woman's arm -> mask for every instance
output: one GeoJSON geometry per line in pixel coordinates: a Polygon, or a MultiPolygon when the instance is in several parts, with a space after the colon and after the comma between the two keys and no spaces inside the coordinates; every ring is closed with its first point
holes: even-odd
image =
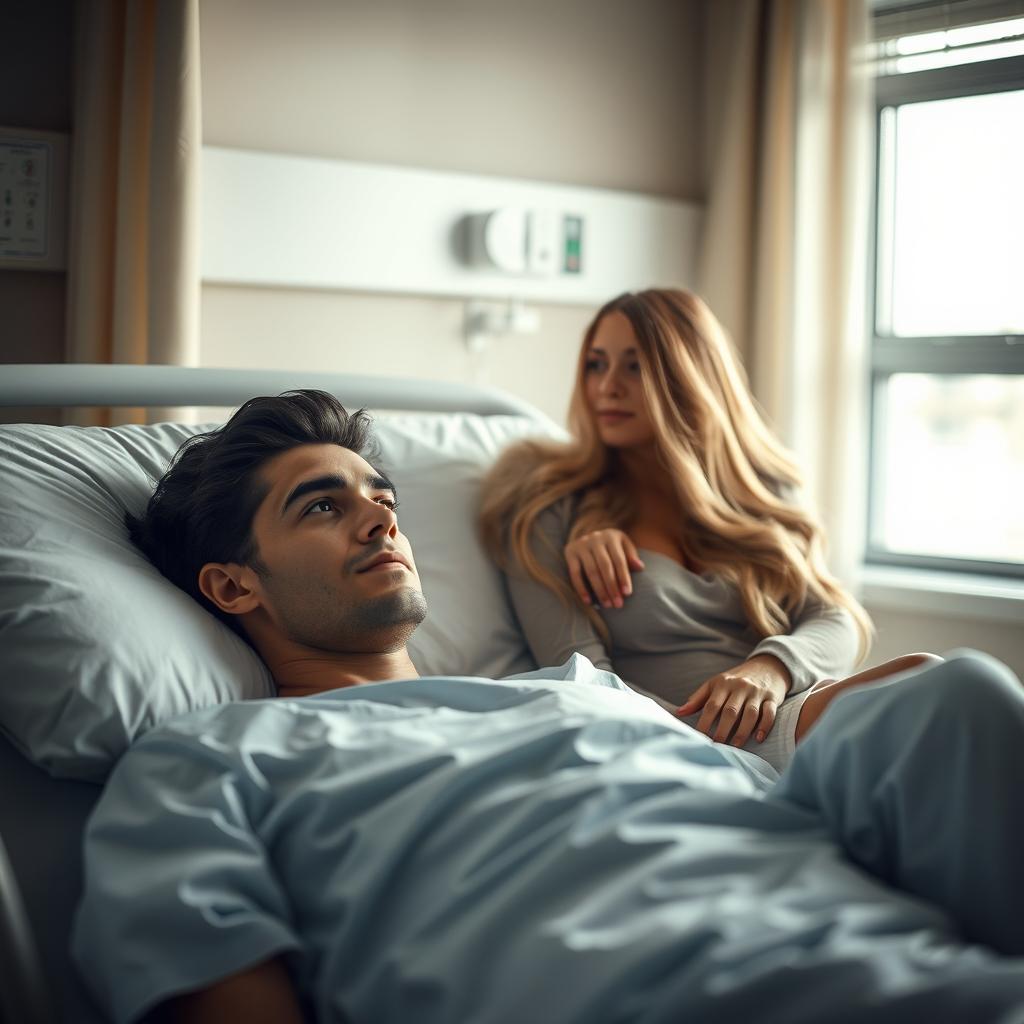
{"type": "Polygon", "coordinates": [[[788,671],[792,681],[787,695],[802,693],[820,679],[834,679],[849,675],[858,659],[859,635],[852,616],[840,607],[830,606],[809,598],[798,616],[794,618],[791,632],[766,638],[756,645],[749,656],[770,655],[778,659],[788,671]]]}
{"type": "Polygon", "coordinates": [[[766,638],[756,645],[744,662],[705,681],[675,713],[681,718],[701,713],[695,727],[717,741],[743,747],[753,735],[762,742],[774,726],[778,709],[786,697],[806,691],[821,679],[834,679],[848,675],[856,660],[859,638],[853,619],[844,609],[808,601],[794,621],[792,632],[766,638]]]}
{"type": "MultiPolygon", "coordinates": [[[[609,654],[600,636],[581,608],[574,603],[567,605],[557,594],[532,578],[510,554],[510,563],[506,576],[509,594],[522,630],[535,660],[540,667],[563,664],[574,652],[582,653],[599,669],[614,671],[609,654]]],[[[547,509],[538,517],[533,540],[535,553],[543,566],[571,587],[569,575],[562,552],[570,529],[572,512],[571,501],[567,499],[547,509]]]]}

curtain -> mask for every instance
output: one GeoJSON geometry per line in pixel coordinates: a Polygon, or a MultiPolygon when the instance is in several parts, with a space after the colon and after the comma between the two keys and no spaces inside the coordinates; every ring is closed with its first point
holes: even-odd
{"type": "Polygon", "coordinates": [[[866,280],[873,131],[871,82],[867,66],[868,16],[865,0],[720,0],[707,6],[706,179],[709,183],[698,287],[734,339],[746,365],[755,397],[784,442],[797,454],[808,480],[808,493],[826,528],[831,569],[856,591],[866,510],[867,353],[866,280]]]}
{"type": "MultiPolygon", "coordinates": [[[[198,361],[199,309],[199,164],[201,149],[198,0],[92,0],[76,5],[73,135],[66,358],[69,362],[194,365],[198,361]]],[[[143,420],[142,409],[118,409],[74,417],[79,421],[109,423],[143,420]]],[[[150,410],[150,418],[166,418],[170,410],[150,410]]]]}

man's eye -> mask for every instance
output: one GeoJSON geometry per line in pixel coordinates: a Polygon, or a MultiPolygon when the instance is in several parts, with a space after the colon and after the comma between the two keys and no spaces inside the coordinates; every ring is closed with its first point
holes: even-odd
{"type": "Polygon", "coordinates": [[[378,503],[383,505],[392,511],[397,510],[399,503],[397,499],[384,497],[378,499],[378,503]]]}
{"type": "Polygon", "coordinates": [[[333,501],[325,498],[316,501],[310,505],[305,514],[317,512],[327,512],[336,511],[337,507],[333,501]]]}

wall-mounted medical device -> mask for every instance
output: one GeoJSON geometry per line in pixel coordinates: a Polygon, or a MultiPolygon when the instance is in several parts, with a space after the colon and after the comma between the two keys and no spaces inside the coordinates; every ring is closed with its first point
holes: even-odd
{"type": "Polygon", "coordinates": [[[548,209],[529,209],[522,207],[505,207],[497,210],[467,215],[465,226],[465,246],[467,262],[473,266],[514,275],[533,275],[549,277],[559,274],[580,274],[582,267],[582,238],[583,220],[581,216],[548,209]]]}

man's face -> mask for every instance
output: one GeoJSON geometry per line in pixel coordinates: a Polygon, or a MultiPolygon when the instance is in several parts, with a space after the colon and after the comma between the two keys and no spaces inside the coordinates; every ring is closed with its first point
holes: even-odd
{"type": "Polygon", "coordinates": [[[252,528],[261,566],[257,585],[261,607],[288,639],[311,649],[350,653],[389,653],[400,649],[427,612],[409,541],[398,529],[393,486],[360,456],[337,445],[302,445],[271,458],[259,472],[269,491],[256,512],[252,528]]]}

